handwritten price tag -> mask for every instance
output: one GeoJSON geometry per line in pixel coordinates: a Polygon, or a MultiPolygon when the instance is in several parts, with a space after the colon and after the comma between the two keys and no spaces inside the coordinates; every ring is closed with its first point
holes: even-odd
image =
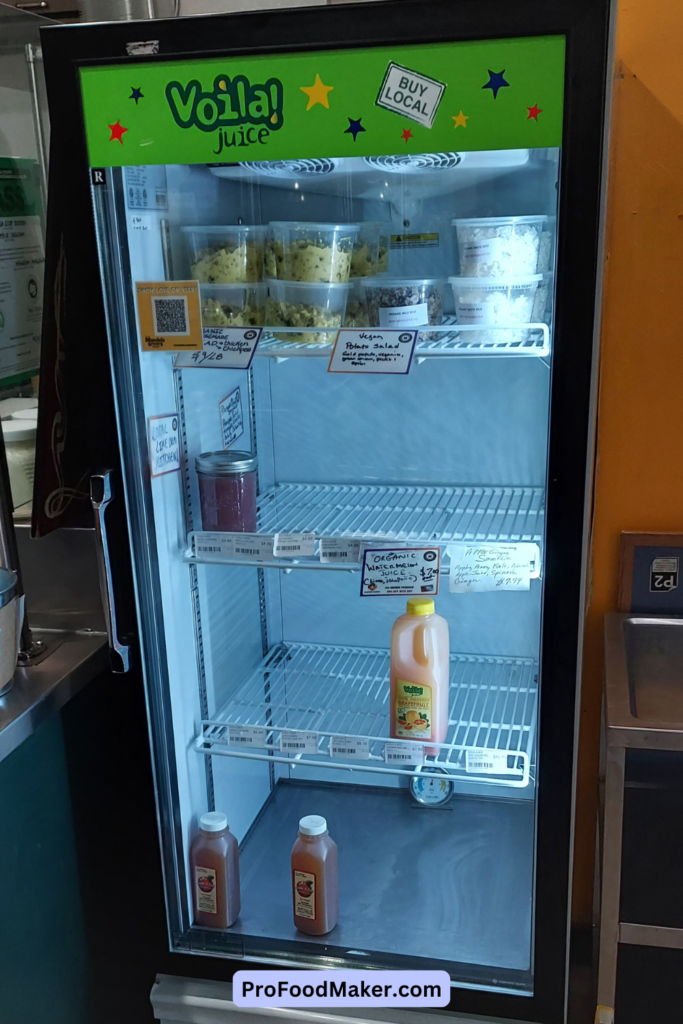
{"type": "Polygon", "coordinates": [[[434,596],[438,595],[440,548],[404,548],[386,549],[368,549],[364,550],[361,586],[361,596],[406,596],[415,595],[434,596]]]}
{"type": "Polygon", "coordinates": [[[483,545],[457,543],[449,546],[448,550],[451,560],[449,580],[449,590],[453,593],[479,593],[497,591],[521,591],[530,589],[530,580],[539,575],[540,557],[539,546],[533,543],[523,542],[516,544],[505,544],[483,545]]]}
{"type": "Polygon", "coordinates": [[[201,351],[179,354],[175,361],[175,367],[197,367],[239,369],[249,369],[262,334],[262,328],[204,327],[202,331],[203,347],[201,351]]]}
{"type": "Polygon", "coordinates": [[[328,373],[339,373],[409,374],[418,333],[413,330],[370,329],[361,330],[341,329],[337,334],[335,345],[328,367],[328,373]]]}

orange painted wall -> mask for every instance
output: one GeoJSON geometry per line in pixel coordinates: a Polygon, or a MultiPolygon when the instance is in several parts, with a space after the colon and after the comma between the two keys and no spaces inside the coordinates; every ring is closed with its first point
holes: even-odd
{"type": "Polygon", "coordinates": [[[621,530],[683,531],[683,84],[683,0],[621,0],[617,24],[617,58],[612,125],[598,415],[597,460],[589,607],[585,643],[579,760],[574,901],[575,922],[589,923],[592,911],[593,859],[597,797],[598,750],[603,662],[602,631],[605,612],[616,610],[619,545],[621,530]]]}

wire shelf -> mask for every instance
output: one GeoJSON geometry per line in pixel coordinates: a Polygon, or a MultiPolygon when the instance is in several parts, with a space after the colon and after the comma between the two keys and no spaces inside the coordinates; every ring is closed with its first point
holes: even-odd
{"type": "MultiPolygon", "coordinates": [[[[194,748],[202,753],[320,767],[413,776],[417,768],[395,766],[385,760],[385,745],[392,742],[389,733],[389,651],[382,649],[299,643],[277,645],[214,718],[204,720],[194,748]],[[295,753],[282,752],[282,733],[312,733],[315,752],[295,753]],[[366,741],[367,752],[362,759],[349,760],[331,755],[332,740],[347,737],[351,745],[366,741]],[[229,727],[253,727],[265,730],[257,749],[244,749],[229,727]]],[[[453,654],[451,660],[449,732],[443,745],[425,741],[427,748],[438,748],[437,754],[425,757],[425,764],[438,765],[454,777],[484,783],[518,788],[528,786],[535,745],[537,697],[537,664],[530,658],[453,654]]]]}
{"type": "MultiPolygon", "coordinates": [[[[259,496],[257,531],[265,536],[280,533],[316,533],[316,556],[298,559],[267,560],[270,565],[344,570],[348,567],[317,562],[320,537],[358,539],[365,542],[425,543],[444,546],[456,541],[491,543],[541,542],[544,523],[544,488],[513,486],[400,486],[281,483],[259,496]]],[[[193,561],[250,564],[250,559],[230,559],[220,553],[195,555],[194,533],[190,533],[186,559],[193,561]]],[[[264,559],[254,559],[252,564],[265,565],[264,559]]]]}
{"type": "MultiPolygon", "coordinates": [[[[505,325],[457,325],[455,315],[446,315],[441,327],[433,327],[419,335],[415,351],[416,362],[431,357],[464,356],[497,356],[538,357],[550,355],[550,335],[548,326],[543,323],[505,325]]],[[[288,342],[273,336],[271,327],[265,329],[255,354],[280,360],[295,357],[330,357],[333,349],[337,328],[306,328],[306,333],[318,333],[321,340],[319,344],[309,344],[298,342],[288,342]]],[[[278,334],[300,333],[302,328],[278,328],[278,334]]]]}

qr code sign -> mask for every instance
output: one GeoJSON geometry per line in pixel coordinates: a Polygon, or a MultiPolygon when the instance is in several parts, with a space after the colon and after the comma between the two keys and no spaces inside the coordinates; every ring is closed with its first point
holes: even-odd
{"type": "Polygon", "coordinates": [[[164,297],[152,296],[152,302],[155,334],[162,336],[186,336],[190,334],[187,300],[186,296],[170,297],[164,297]]]}

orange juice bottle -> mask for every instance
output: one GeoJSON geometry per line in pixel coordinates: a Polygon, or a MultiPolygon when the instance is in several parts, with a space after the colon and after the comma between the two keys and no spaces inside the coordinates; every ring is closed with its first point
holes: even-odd
{"type": "MultiPolygon", "coordinates": [[[[449,707],[449,633],[447,621],[436,613],[432,598],[412,597],[408,599],[406,613],[398,617],[393,626],[391,638],[390,701],[390,735],[395,738],[416,740],[424,743],[429,740],[445,742],[448,729],[449,707]]],[[[425,746],[425,754],[437,755],[439,748],[425,746]]]]}
{"type": "Polygon", "coordinates": [[[193,896],[194,923],[201,926],[224,929],[233,925],[240,912],[240,887],[238,842],[229,830],[227,816],[221,812],[207,812],[200,817],[199,830],[191,845],[190,861],[193,896]]]}
{"type": "Polygon", "coordinates": [[[337,846],[328,834],[326,818],[318,815],[309,815],[300,819],[298,837],[292,849],[291,860],[294,924],[300,931],[314,935],[325,935],[334,928],[338,919],[338,895],[337,846]]]}

